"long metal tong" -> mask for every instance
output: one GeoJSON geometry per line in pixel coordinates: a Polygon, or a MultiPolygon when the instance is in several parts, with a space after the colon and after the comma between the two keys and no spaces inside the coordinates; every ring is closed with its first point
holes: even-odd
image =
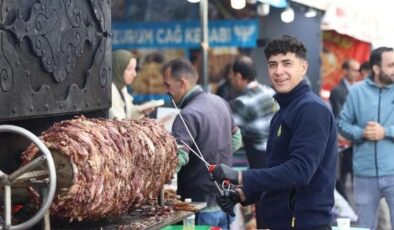
{"type": "MultiPolygon", "coordinates": [[[[209,164],[205,159],[201,152],[186,123],[181,113],[182,112],[179,112],[179,116],[188,134],[196,148],[197,152],[195,151],[182,140],[180,140],[184,146],[190,150],[190,152],[191,152],[196,155],[196,157],[200,159],[205,165],[207,169],[211,176],[212,176],[212,173],[216,165],[209,164]]],[[[222,187],[223,187],[223,190],[216,181],[214,181],[215,184],[221,195],[224,195],[224,191],[223,193],[224,186],[227,182],[223,181],[222,187]]],[[[175,102],[173,99],[171,99],[173,104],[176,109],[180,111],[175,102]]]]}

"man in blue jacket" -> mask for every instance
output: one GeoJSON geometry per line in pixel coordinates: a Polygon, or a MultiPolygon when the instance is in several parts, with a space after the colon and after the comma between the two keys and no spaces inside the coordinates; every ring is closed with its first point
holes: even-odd
{"type": "Polygon", "coordinates": [[[349,93],[347,100],[340,114],[339,121],[339,130],[342,135],[353,142],[353,160],[354,182],[354,191],[357,213],[359,217],[359,226],[374,229],[376,228],[376,215],[379,202],[382,197],[386,197],[390,210],[391,223],[394,224],[394,53],[393,48],[381,47],[372,51],[370,58],[371,71],[371,75],[363,81],[353,86],[349,93]]]}
{"type": "Polygon", "coordinates": [[[260,169],[252,169],[239,172],[223,164],[217,166],[213,173],[213,178],[220,182],[228,178],[232,183],[240,185],[235,189],[230,190],[223,196],[219,196],[217,200],[224,211],[230,212],[236,203],[248,204],[259,202],[262,226],[256,226],[260,228],[268,228],[272,230],[293,229],[307,230],[312,229],[331,229],[330,225],[332,220],[331,213],[334,203],[334,191],[336,176],[337,150],[336,143],[336,122],[330,110],[320,98],[313,93],[303,78],[307,70],[306,49],[304,45],[294,37],[285,35],[273,39],[269,41],[264,51],[268,62],[268,72],[272,83],[277,92],[275,97],[281,108],[274,116],[270,125],[270,131],[267,146],[268,168],[260,169]]]}

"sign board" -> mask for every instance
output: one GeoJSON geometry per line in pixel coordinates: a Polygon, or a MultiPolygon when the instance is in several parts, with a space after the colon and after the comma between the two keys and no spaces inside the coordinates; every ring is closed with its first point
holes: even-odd
{"type": "MultiPolygon", "coordinates": [[[[130,49],[131,48],[196,48],[200,47],[201,35],[201,29],[199,21],[184,21],[180,22],[164,22],[150,23],[146,22],[136,23],[112,23],[112,45],[113,49],[124,48],[130,49]]],[[[222,21],[210,21],[208,26],[209,28],[209,45],[212,47],[256,47],[256,42],[258,35],[258,20],[224,20],[222,21]]]]}

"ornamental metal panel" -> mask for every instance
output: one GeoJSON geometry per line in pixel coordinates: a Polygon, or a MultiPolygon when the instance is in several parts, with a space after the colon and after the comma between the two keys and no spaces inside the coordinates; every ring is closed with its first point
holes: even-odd
{"type": "Polygon", "coordinates": [[[0,0],[0,121],[25,119],[35,117],[41,117],[108,109],[111,103],[111,27],[110,0],[0,0]]]}

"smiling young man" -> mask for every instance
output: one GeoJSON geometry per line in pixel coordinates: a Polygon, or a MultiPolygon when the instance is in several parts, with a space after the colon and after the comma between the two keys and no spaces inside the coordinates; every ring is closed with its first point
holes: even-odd
{"type": "Polygon", "coordinates": [[[334,203],[334,190],[336,175],[337,152],[336,141],[336,122],[330,110],[320,98],[313,93],[307,83],[303,79],[308,67],[308,63],[306,59],[306,47],[294,37],[285,35],[273,39],[269,41],[264,51],[268,62],[268,72],[272,83],[277,92],[274,97],[280,105],[280,109],[274,116],[270,125],[270,131],[267,146],[268,168],[260,169],[253,169],[240,172],[232,169],[224,164],[217,166],[213,173],[214,179],[220,182],[228,178],[232,183],[239,184],[238,188],[231,190],[224,196],[218,197],[218,202],[224,211],[229,212],[236,203],[249,204],[258,202],[260,209],[261,226],[256,228],[279,230],[285,229],[320,230],[331,229],[332,218],[331,213],[334,203]]]}

